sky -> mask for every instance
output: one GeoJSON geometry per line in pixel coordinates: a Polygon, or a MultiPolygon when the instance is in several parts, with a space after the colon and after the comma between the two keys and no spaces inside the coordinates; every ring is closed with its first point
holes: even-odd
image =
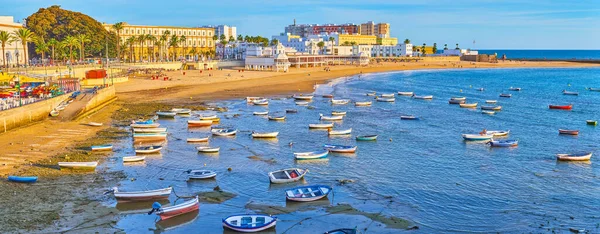
{"type": "Polygon", "coordinates": [[[21,20],[34,13],[40,8],[59,5],[64,9],[81,12],[90,16],[101,22],[113,23],[122,21],[138,25],[197,26],[226,24],[236,26],[239,34],[246,35],[258,35],[269,38],[284,31],[284,27],[293,23],[294,18],[298,24],[354,23],[358,24],[368,21],[391,23],[391,37],[398,37],[400,42],[408,38],[415,45],[438,43],[438,48],[445,44],[453,45],[459,42],[460,48],[485,49],[600,49],[600,0],[528,0],[524,1],[510,0],[342,0],[261,0],[179,0],[175,1],[153,0],[13,0],[0,0],[0,15],[14,16],[16,20],[21,20]]]}

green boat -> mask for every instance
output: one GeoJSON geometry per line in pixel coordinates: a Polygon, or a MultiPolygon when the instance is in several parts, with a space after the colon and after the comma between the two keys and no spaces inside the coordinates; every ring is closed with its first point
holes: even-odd
{"type": "Polygon", "coordinates": [[[586,123],[589,125],[595,125],[593,126],[597,125],[597,121],[593,120],[586,120],[586,123]]]}
{"type": "Polygon", "coordinates": [[[362,136],[357,136],[356,139],[358,141],[373,141],[377,139],[378,135],[360,135],[362,136]]]}

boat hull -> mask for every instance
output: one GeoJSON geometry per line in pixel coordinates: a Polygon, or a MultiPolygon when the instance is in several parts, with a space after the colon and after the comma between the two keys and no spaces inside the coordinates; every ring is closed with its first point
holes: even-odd
{"type": "Polygon", "coordinates": [[[37,181],[38,179],[38,177],[34,176],[29,177],[15,176],[8,176],[8,181],[20,183],[33,183],[37,181]]]}

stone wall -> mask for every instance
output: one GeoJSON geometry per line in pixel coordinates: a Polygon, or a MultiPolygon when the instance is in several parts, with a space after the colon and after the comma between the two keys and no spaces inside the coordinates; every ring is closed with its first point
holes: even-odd
{"type": "Polygon", "coordinates": [[[78,116],[84,114],[89,111],[90,111],[106,102],[113,100],[116,96],[115,93],[115,89],[114,85],[103,89],[100,89],[94,97],[89,100],[83,109],[79,112],[78,116]]]}
{"type": "Polygon", "coordinates": [[[30,124],[31,123],[45,119],[48,117],[50,112],[63,101],[67,99],[71,94],[65,94],[50,99],[27,105],[2,111],[0,111],[0,132],[6,132],[11,129],[30,124]]]}

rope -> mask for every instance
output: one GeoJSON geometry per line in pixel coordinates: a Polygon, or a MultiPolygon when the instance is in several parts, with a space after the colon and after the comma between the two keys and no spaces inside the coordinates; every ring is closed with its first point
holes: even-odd
{"type": "Polygon", "coordinates": [[[189,196],[180,196],[176,193],[175,188],[172,188],[172,191],[174,195],[178,198],[195,198],[196,196],[197,195],[189,196]]]}

